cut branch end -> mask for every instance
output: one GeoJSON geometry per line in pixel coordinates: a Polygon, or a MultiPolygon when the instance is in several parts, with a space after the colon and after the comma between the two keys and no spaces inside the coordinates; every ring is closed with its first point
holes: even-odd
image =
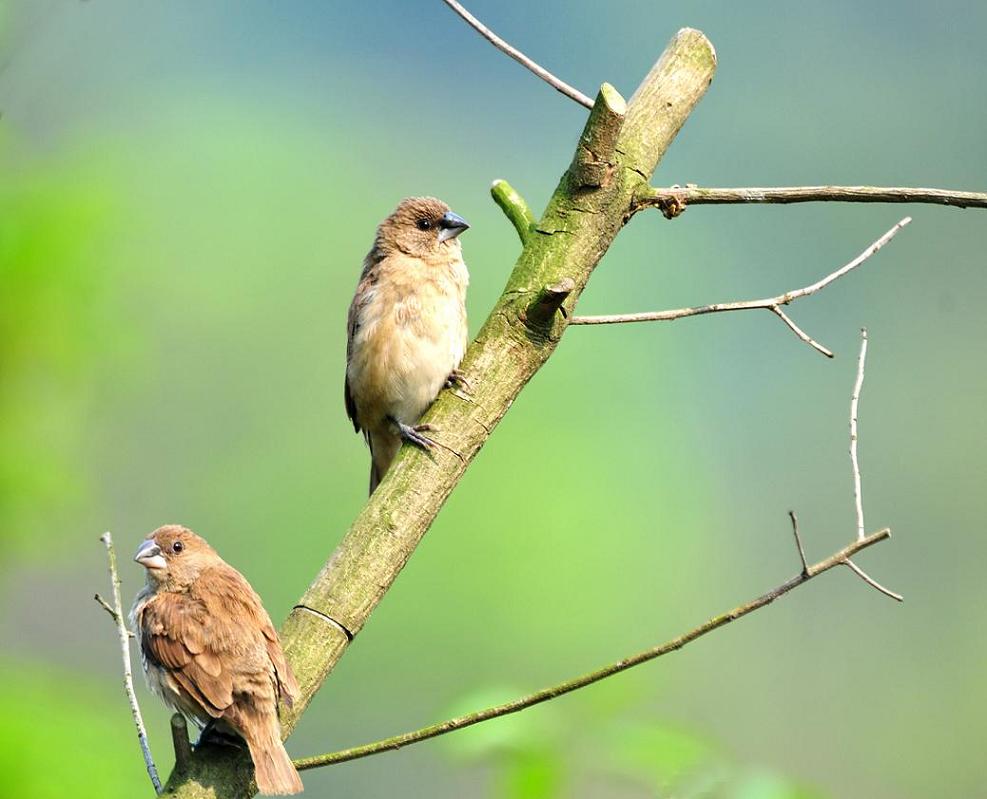
{"type": "Polygon", "coordinates": [[[184,717],[180,713],[176,713],[171,716],[170,725],[175,757],[175,763],[176,769],[182,772],[186,771],[191,760],[192,756],[192,750],[188,735],[187,725],[184,717]]]}
{"type": "Polygon", "coordinates": [[[611,84],[604,83],[601,87],[581,136],[570,170],[570,175],[576,189],[601,187],[609,182],[617,161],[616,146],[626,113],[626,101],[611,84]]]}
{"type": "Polygon", "coordinates": [[[563,303],[575,288],[575,282],[568,276],[558,282],[544,287],[537,297],[528,307],[525,314],[525,320],[529,328],[547,327],[551,324],[556,313],[560,310],[563,303]]]}

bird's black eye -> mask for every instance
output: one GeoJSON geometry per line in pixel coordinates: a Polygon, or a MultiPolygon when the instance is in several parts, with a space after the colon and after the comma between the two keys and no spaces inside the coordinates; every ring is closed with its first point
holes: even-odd
{"type": "Polygon", "coordinates": [[[172,546],[172,551],[176,554],[180,553],[184,547],[181,541],[175,541],[172,546]]]}
{"type": "Polygon", "coordinates": [[[421,230],[428,230],[431,226],[431,222],[427,219],[420,219],[416,222],[416,226],[421,230]]]}

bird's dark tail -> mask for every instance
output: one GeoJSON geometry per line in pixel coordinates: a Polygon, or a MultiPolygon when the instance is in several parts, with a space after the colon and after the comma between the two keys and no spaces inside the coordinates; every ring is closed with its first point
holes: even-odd
{"type": "Polygon", "coordinates": [[[399,436],[390,431],[373,433],[367,437],[372,459],[369,487],[370,494],[372,494],[382,480],[400,448],[402,442],[399,436]]]}
{"type": "Polygon", "coordinates": [[[382,475],[380,474],[376,465],[372,462],[371,464],[369,486],[369,494],[372,495],[382,479],[382,475]]]}
{"type": "Polygon", "coordinates": [[[255,771],[255,778],[259,792],[266,795],[291,795],[301,793],[305,788],[280,739],[277,724],[271,724],[257,736],[252,736],[247,741],[255,771]]]}

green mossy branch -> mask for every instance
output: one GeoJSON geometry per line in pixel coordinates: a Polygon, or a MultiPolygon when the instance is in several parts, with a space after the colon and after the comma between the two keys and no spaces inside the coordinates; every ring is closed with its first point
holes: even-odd
{"type": "Polygon", "coordinates": [[[507,217],[514,227],[523,246],[528,243],[535,226],[536,222],[530,209],[523,197],[505,180],[499,179],[494,181],[490,188],[491,196],[507,217]]]}
{"type": "MultiPolygon", "coordinates": [[[[628,104],[617,132],[596,130],[597,125],[613,125],[621,102],[615,90],[602,88],[580,141],[613,142],[613,154],[606,161],[609,178],[599,186],[580,185],[578,156],[563,176],[540,221],[532,227],[513,201],[508,214],[525,243],[504,291],[465,356],[461,369],[472,387],[472,397],[451,391],[443,392],[422,419],[440,431],[434,437],[440,445],[433,453],[403,446],[387,474],[286,621],[281,632],[285,651],[301,687],[300,699],[282,715],[284,736],[288,735],[314,695],[398,575],[470,463],[527,382],[550,357],[567,326],[566,315],[532,313],[533,307],[573,306],[598,263],[631,213],[631,203],[708,87],[715,69],[715,52],[703,33],[685,28],[676,35],[628,104]]],[[[250,797],[253,793],[249,759],[205,748],[196,751],[184,769],[173,773],[166,787],[169,796],[184,799],[250,797]]]]}

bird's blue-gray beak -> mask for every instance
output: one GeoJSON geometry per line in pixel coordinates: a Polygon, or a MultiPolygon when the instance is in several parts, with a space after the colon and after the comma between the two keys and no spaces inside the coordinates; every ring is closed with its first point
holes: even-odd
{"type": "Polygon", "coordinates": [[[449,210],[442,218],[439,223],[440,230],[438,237],[439,241],[442,242],[455,238],[464,231],[469,228],[469,224],[459,215],[449,210]]]}
{"type": "Polygon", "coordinates": [[[133,559],[148,569],[164,569],[167,565],[159,547],[153,539],[142,542],[133,559]]]}

